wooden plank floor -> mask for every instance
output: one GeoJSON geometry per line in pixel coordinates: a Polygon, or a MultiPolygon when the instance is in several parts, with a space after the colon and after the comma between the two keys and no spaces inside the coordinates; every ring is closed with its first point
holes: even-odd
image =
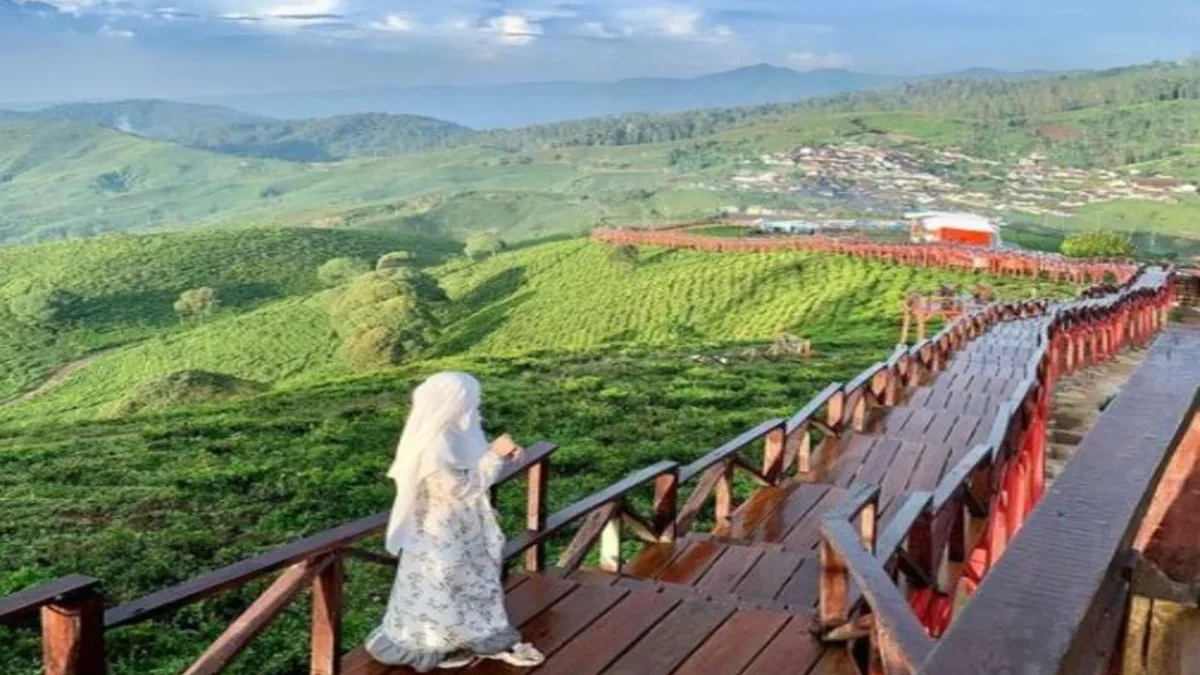
{"type": "MultiPolygon", "coordinates": [[[[836,451],[817,457],[811,482],[759,489],[711,534],[689,534],[672,543],[646,546],[618,575],[583,570],[566,579],[538,575],[513,579],[507,599],[513,623],[549,658],[535,673],[559,675],[658,675],[739,674],[852,675],[858,671],[843,648],[823,648],[809,629],[818,594],[819,563],[816,551],[821,520],[855,481],[881,486],[881,528],[907,491],[932,489],[961,456],[988,435],[999,408],[1024,377],[1043,320],[1028,319],[998,325],[959,352],[940,375],[875,421],[868,433],[854,433],[840,439],[836,451]]],[[[399,675],[410,670],[377,665],[360,649],[345,658],[345,675],[399,675]]],[[[521,671],[496,661],[482,661],[464,670],[471,673],[516,673],[521,671]]]]}

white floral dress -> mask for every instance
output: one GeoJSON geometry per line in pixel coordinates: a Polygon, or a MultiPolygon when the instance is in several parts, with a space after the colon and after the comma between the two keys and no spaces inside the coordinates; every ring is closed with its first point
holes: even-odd
{"type": "Polygon", "coordinates": [[[489,499],[489,491],[504,462],[490,452],[485,454],[478,467],[471,471],[439,471],[422,480],[413,509],[407,547],[401,554],[396,579],[382,624],[367,637],[366,649],[378,661],[391,665],[406,665],[421,673],[433,669],[450,654],[465,651],[474,654],[488,654],[507,650],[520,641],[519,633],[511,626],[504,604],[502,581],[502,552],[505,541],[489,499]]]}

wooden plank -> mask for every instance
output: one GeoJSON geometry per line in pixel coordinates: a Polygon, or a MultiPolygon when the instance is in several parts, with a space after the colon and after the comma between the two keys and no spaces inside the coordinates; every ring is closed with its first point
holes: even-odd
{"type": "Polygon", "coordinates": [[[638,578],[656,578],[681,549],[691,545],[690,540],[679,540],[675,542],[657,544],[653,544],[642,547],[641,551],[629,562],[623,566],[623,573],[638,578]]]}
{"type": "MultiPolygon", "coordinates": [[[[548,657],[554,654],[629,594],[627,590],[604,586],[586,585],[580,587],[520,627],[523,640],[532,644],[548,657]]],[[[466,670],[473,675],[503,675],[520,671],[514,667],[495,660],[484,660],[466,670]]]]}
{"type": "Polygon", "coordinates": [[[644,637],[605,671],[605,675],[668,675],[691,655],[735,611],[729,607],[713,603],[691,602],[682,604],[646,633],[644,637]]]}
{"type": "Polygon", "coordinates": [[[905,440],[901,445],[881,484],[880,503],[881,510],[885,510],[899,495],[905,491],[910,481],[913,471],[916,467],[925,448],[922,444],[905,440]]]}
{"type": "Polygon", "coordinates": [[[671,561],[658,576],[657,579],[664,582],[691,585],[695,584],[726,550],[727,546],[715,542],[702,540],[694,542],[675,557],[671,561]]]}
{"type": "Polygon", "coordinates": [[[506,596],[505,604],[512,625],[520,626],[576,588],[578,584],[567,580],[557,579],[542,575],[533,575],[529,581],[519,586],[506,596]]]}
{"type": "Polygon", "coordinates": [[[822,484],[803,484],[789,493],[781,508],[770,513],[746,539],[751,542],[759,541],[766,542],[779,542],[832,488],[822,484]]]}
{"type": "Polygon", "coordinates": [[[754,565],[733,590],[733,592],[748,598],[775,599],[780,591],[805,560],[801,554],[788,550],[764,550],[754,565]]]}
{"type": "Polygon", "coordinates": [[[864,463],[862,468],[857,475],[856,481],[870,485],[879,485],[887,473],[902,446],[902,442],[896,439],[888,438],[880,438],[874,444],[869,455],[864,463]]]}
{"type": "Polygon", "coordinates": [[[932,422],[934,418],[934,412],[926,409],[916,409],[909,418],[902,429],[897,434],[888,433],[889,436],[894,436],[903,439],[921,441],[925,440],[925,431],[932,422]]]}
{"type": "Polygon", "coordinates": [[[925,443],[925,448],[922,452],[920,461],[914,471],[908,485],[908,490],[922,490],[931,491],[935,489],[943,473],[952,450],[949,445],[938,443],[925,443]]]}
{"type": "Polygon", "coordinates": [[[946,442],[949,434],[959,418],[958,412],[947,410],[940,410],[935,413],[933,420],[925,432],[924,437],[927,442],[942,443],[946,442]]]}
{"type": "Polygon", "coordinates": [[[715,593],[730,593],[749,572],[758,560],[762,553],[760,549],[738,546],[729,546],[721,556],[696,583],[696,587],[705,591],[715,593]]]}
{"type": "Polygon", "coordinates": [[[621,656],[633,644],[645,635],[658,621],[675,607],[680,601],[657,594],[630,594],[546,660],[538,670],[539,675],[598,675],[621,656]]]}
{"type": "Polygon", "coordinates": [[[1102,595],[1113,579],[1119,581],[1134,534],[1171,452],[1200,406],[1197,394],[1200,384],[1200,328],[1171,327],[1155,342],[1142,364],[1081,443],[1070,462],[957,619],[932,653],[922,672],[931,675],[968,675],[998,672],[1052,672],[1088,646],[1085,618],[1112,599],[1102,595]],[[1031,588],[1048,589],[1041,593],[1030,593],[1031,588]]]}
{"type": "Polygon", "coordinates": [[[842,488],[848,487],[861,467],[877,437],[863,434],[854,434],[848,441],[843,443],[837,454],[835,464],[826,471],[818,470],[819,480],[842,488]]]}
{"type": "Polygon", "coordinates": [[[793,574],[775,596],[776,599],[785,603],[794,610],[804,612],[809,611],[817,605],[821,572],[819,561],[813,553],[803,559],[803,563],[793,574]]]}
{"type": "Polygon", "coordinates": [[[820,539],[820,521],[828,510],[837,504],[846,493],[843,489],[830,489],[813,507],[805,516],[785,537],[780,543],[793,550],[802,551],[814,550],[820,539]]]}
{"type": "Polygon", "coordinates": [[[790,615],[777,612],[748,610],[738,612],[731,617],[698,649],[675,671],[673,675],[686,675],[737,674],[742,672],[750,663],[774,638],[790,619],[790,615]]]}
{"type": "Polygon", "coordinates": [[[762,522],[778,509],[795,489],[796,485],[785,487],[764,487],[755,490],[746,501],[735,510],[727,523],[718,524],[713,533],[720,536],[727,536],[737,539],[742,539],[759,527],[762,522]]]}
{"type": "Polygon", "coordinates": [[[772,674],[776,673],[801,674],[807,673],[820,658],[825,650],[812,632],[809,620],[803,617],[794,617],[783,627],[743,672],[749,674],[772,674]]]}

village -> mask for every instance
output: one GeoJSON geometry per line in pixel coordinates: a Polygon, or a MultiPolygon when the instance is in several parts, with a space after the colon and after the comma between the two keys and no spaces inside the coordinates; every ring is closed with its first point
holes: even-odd
{"type": "MultiPolygon", "coordinates": [[[[742,161],[743,168],[727,178],[707,184],[705,188],[788,195],[816,203],[835,201],[856,213],[891,216],[913,210],[967,210],[999,215],[1016,212],[1038,216],[1071,217],[1076,210],[1089,204],[1121,200],[1133,200],[1172,203],[1197,193],[1198,185],[1167,176],[1143,176],[1137,171],[1089,170],[1051,165],[1045,156],[1034,153],[1007,164],[943,149],[927,149],[919,153],[854,143],[816,147],[801,147],[742,161]]],[[[759,207],[729,207],[726,213],[757,216],[776,215],[774,209],[759,207]]]]}

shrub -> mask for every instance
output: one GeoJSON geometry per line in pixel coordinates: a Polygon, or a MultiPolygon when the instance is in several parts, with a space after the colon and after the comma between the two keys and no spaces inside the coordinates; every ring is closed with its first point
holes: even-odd
{"type": "Polygon", "coordinates": [[[415,260],[415,255],[407,251],[394,251],[383,255],[376,263],[376,270],[382,272],[387,272],[396,270],[412,264],[415,260]]]}
{"type": "Polygon", "coordinates": [[[63,324],[74,312],[81,300],[79,296],[71,292],[60,289],[53,289],[42,287],[34,287],[9,300],[9,310],[17,320],[28,325],[39,326],[51,326],[63,324]]]}
{"type": "Polygon", "coordinates": [[[472,259],[480,259],[486,257],[492,256],[504,249],[505,244],[495,233],[475,233],[466,239],[465,254],[472,259]]]}
{"type": "Polygon", "coordinates": [[[142,411],[166,409],[181,404],[224,400],[238,396],[260,393],[267,390],[267,386],[261,383],[243,379],[228,374],[194,370],[184,370],[142,381],[131,393],[113,406],[112,413],[120,417],[142,411]]]}
{"type": "Polygon", "coordinates": [[[630,244],[622,244],[611,248],[609,254],[610,260],[618,263],[630,265],[636,265],[640,260],[638,250],[636,247],[630,244]]]}
{"type": "Polygon", "coordinates": [[[201,287],[184,291],[174,305],[175,311],[183,318],[208,315],[219,306],[219,298],[216,289],[209,287],[201,287]]]}
{"type": "Polygon", "coordinates": [[[343,342],[340,348],[340,355],[349,367],[361,370],[369,370],[397,363],[401,355],[398,331],[393,328],[382,326],[359,329],[343,342]]]}
{"type": "Polygon", "coordinates": [[[369,271],[369,267],[366,262],[356,258],[346,257],[339,257],[328,260],[317,269],[317,276],[321,283],[330,287],[339,286],[369,271]]]}
{"type": "Polygon", "coordinates": [[[1130,236],[1126,234],[1114,232],[1099,231],[1077,233],[1066,237],[1060,248],[1061,253],[1069,257],[1130,258],[1136,256],[1137,250],[1130,236]]]}

